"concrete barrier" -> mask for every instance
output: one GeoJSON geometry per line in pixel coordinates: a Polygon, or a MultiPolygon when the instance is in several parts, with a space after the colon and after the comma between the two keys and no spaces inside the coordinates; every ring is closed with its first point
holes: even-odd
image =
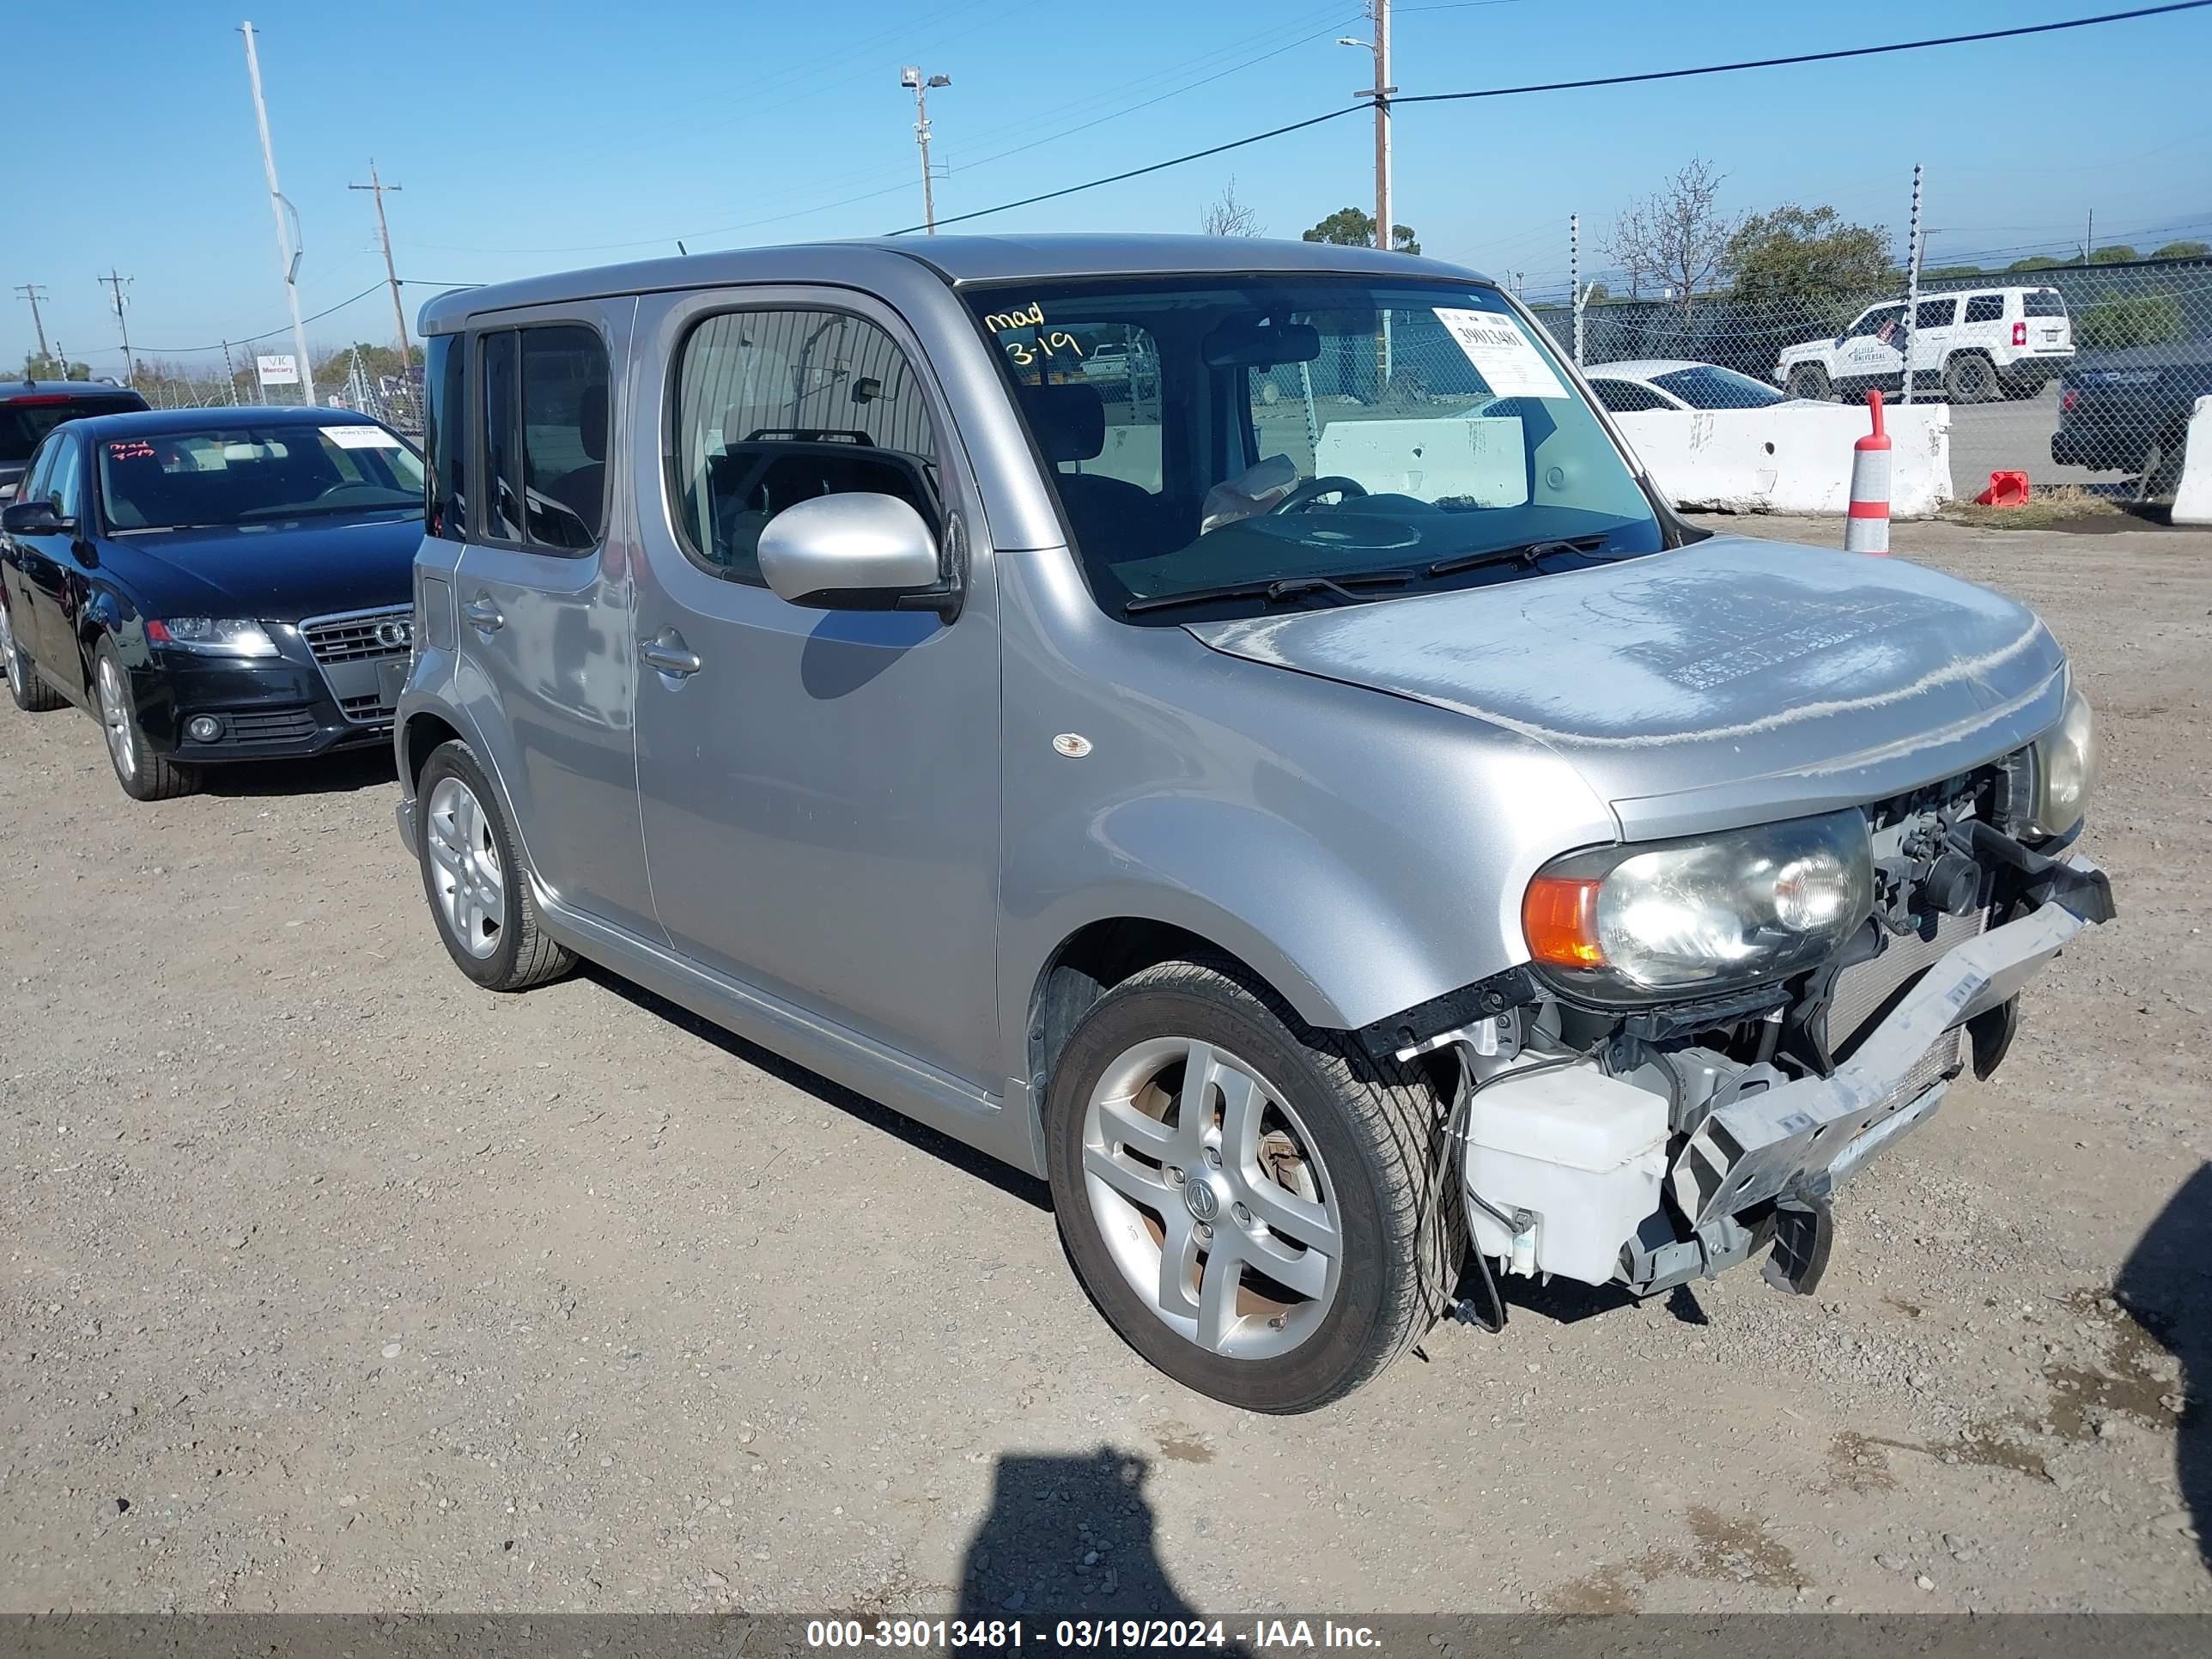
{"type": "Polygon", "coordinates": [[[2181,479],[2178,484],[2172,512],[2172,521],[2178,525],[2212,525],[2212,395],[2197,399],[2188,426],[2181,479]]]}
{"type": "MultiPolygon", "coordinates": [[[[1864,406],[1793,404],[1756,410],[1686,412],[1650,411],[1614,416],[1617,423],[1656,481],[1680,507],[1694,510],[1843,515],[1848,510],[1854,444],[1870,429],[1864,406]]],[[[1950,407],[1936,404],[1887,406],[1884,417],[1893,442],[1891,506],[1895,518],[1928,517],[1953,498],[1949,455],[1950,407]]]]}

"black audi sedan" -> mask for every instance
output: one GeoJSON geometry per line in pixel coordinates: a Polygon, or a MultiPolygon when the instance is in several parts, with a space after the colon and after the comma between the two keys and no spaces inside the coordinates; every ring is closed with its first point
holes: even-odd
{"type": "Polygon", "coordinates": [[[33,713],[76,703],[100,720],[118,781],[131,798],[150,801],[192,792],[205,765],[307,757],[357,744],[386,744],[411,642],[411,564],[422,531],[422,469],[418,453],[397,433],[361,414],[307,408],[222,408],[104,415],[60,424],[39,446],[15,501],[0,509],[0,654],[15,705],[33,713]]]}

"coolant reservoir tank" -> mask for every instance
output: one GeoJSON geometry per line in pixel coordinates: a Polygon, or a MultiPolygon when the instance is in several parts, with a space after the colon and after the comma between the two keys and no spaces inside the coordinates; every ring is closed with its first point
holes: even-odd
{"type": "Polygon", "coordinates": [[[1512,1255],[1512,1232],[1484,1208],[1534,1212],[1536,1269],[1595,1285],[1613,1279],[1621,1248],[1644,1218],[1660,1209],[1668,1125],[1668,1103],[1663,1097],[1608,1076],[1591,1062],[1505,1077],[1480,1090],[1473,1101],[1465,1160],[1467,1190],[1485,1203],[1467,1205],[1476,1247],[1492,1257],[1512,1255]]]}

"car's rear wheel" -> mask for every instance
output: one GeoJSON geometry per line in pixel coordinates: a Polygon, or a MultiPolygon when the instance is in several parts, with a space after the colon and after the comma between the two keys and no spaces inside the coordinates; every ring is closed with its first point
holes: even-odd
{"type": "Polygon", "coordinates": [[[551,981],[571,970],[575,956],[548,935],[489,780],[465,743],[451,740],[433,751],[417,782],[416,842],[425,890],[441,938],[460,971],[479,985],[495,991],[520,991],[551,981]]]}
{"type": "Polygon", "coordinates": [[[1989,357],[1972,351],[1955,354],[1945,365],[1942,383],[1948,399],[1955,404],[1979,404],[1993,400],[1998,395],[1999,385],[1995,368],[1989,357]]]}
{"type": "Polygon", "coordinates": [[[140,802],[162,800],[196,793],[200,782],[198,769],[178,764],[151,749],[140,724],[125,673],[112,642],[103,638],[94,650],[92,665],[94,714],[100,726],[114,774],[126,794],[140,802]]]}
{"type": "Polygon", "coordinates": [[[2141,461],[2132,497],[2139,502],[2148,502],[2172,495],[2179,489],[2185,457],[2185,434],[2178,431],[2151,441],[2141,461]]]}
{"type": "Polygon", "coordinates": [[[1834,394],[1829,374],[1818,364],[1800,364],[1791,368],[1788,374],[1786,389],[1790,398],[1816,401],[1829,401],[1834,394]]]}
{"type": "Polygon", "coordinates": [[[1441,1310],[1467,1248],[1457,1200],[1445,1176],[1441,1103],[1424,1076],[1393,1063],[1376,1063],[1346,1036],[1310,1028],[1283,1002],[1224,962],[1172,962],[1146,970],[1105,994],[1073,1031],[1055,1069],[1048,1104],[1048,1168],[1062,1236],[1082,1284],[1116,1331],[1143,1357],[1184,1385],[1237,1407],[1293,1413],[1328,1405],[1376,1374],[1425,1330],[1441,1310]]]}
{"type": "Polygon", "coordinates": [[[0,607],[0,659],[12,700],[20,709],[33,713],[49,712],[63,707],[67,702],[37,677],[30,657],[20,647],[13,634],[10,615],[6,607],[0,607]]]}

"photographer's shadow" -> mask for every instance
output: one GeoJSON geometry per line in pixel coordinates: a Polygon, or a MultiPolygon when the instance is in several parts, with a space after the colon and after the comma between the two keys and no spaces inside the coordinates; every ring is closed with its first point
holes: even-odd
{"type": "Polygon", "coordinates": [[[2197,1548],[2208,1568],[2212,1568],[2212,1164],[2200,1167],[2172,1195],[2132,1250],[2114,1284],[2114,1296],[2129,1316],[2179,1360],[2184,1403],[2177,1429],[2177,1479],[2184,1505],[2198,1534],[2197,1548]]]}
{"type": "Polygon", "coordinates": [[[1086,1455],[1003,1455],[997,1464],[990,1506],[969,1541],[963,1562],[957,1617],[982,1622],[1021,1616],[1033,1630],[1039,1620],[1119,1618],[1190,1620],[1206,1617],[1179,1591],[1158,1555],[1156,1518],[1143,1490],[1151,1469],[1146,1459],[1113,1448],[1103,1447],[1086,1455]]]}

